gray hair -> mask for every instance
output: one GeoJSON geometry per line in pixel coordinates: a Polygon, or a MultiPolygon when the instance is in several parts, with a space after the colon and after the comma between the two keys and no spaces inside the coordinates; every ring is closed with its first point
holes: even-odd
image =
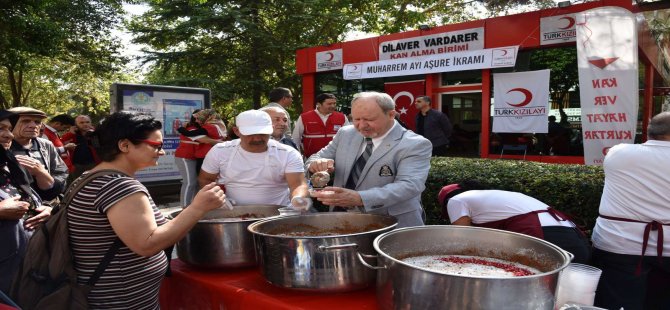
{"type": "Polygon", "coordinates": [[[653,117],[649,123],[647,129],[647,133],[648,139],[655,140],[670,140],[670,112],[662,112],[653,117]]]}
{"type": "Polygon", "coordinates": [[[374,99],[383,112],[387,112],[395,110],[395,103],[392,97],[386,93],[370,91],[368,92],[362,92],[355,94],[353,98],[351,103],[352,107],[357,100],[363,98],[370,98],[374,99]]]}
{"type": "Polygon", "coordinates": [[[421,99],[425,101],[430,104],[432,102],[431,97],[427,96],[423,95],[425,96],[418,96],[417,99],[421,99]]]}
{"type": "Polygon", "coordinates": [[[260,107],[259,111],[263,111],[267,113],[268,111],[272,111],[278,113],[282,113],[288,117],[288,113],[283,109],[275,106],[266,106],[261,108],[260,107]]]}

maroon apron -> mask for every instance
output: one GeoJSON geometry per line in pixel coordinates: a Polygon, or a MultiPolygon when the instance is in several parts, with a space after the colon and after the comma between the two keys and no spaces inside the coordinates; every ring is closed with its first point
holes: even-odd
{"type": "Polygon", "coordinates": [[[539,238],[544,239],[544,236],[538,215],[540,213],[548,213],[558,221],[568,221],[569,217],[551,207],[545,210],[538,210],[518,215],[505,219],[483,223],[478,224],[472,223],[472,226],[498,229],[520,233],[539,238]]]}
{"type": "Polygon", "coordinates": [[[664,242],[663,225],[670,225],[670,224],[665,224],[655,221],[647,222],[636,220],[624,218],[603,215],[599,214],[600,217],[606,219],[616,221],[628,222],[641,223],[646,224],[643,235],[643,242],[642,246],[641,255],[636,271],[636,275],[639,275],[641,272],[641,268],[648,244],[649,238],[651,231],[657,231],[658,236],[657,243],[657,257],[660,263],[662,258],[664,242]]]}

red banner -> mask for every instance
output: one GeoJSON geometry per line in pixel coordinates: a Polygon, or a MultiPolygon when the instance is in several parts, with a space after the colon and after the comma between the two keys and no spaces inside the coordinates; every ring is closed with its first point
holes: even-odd
{"type": "Polygon", "coordinates": [[[385,83],[385,92],[393,98],[396,104],[396,111],[398,112],[400,120],[407,124],[408,128],[415,131],[415,118],[418,112],[414,104],[415,99],[419,96],[425,95],[425,80],[420,80],[418,81],[397,82],[385,83]]]}

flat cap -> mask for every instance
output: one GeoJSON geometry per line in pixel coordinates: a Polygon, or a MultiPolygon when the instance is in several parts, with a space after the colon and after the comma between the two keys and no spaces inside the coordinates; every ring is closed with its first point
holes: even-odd
{"type": "Polygon", "coordinates": [[[15,107],[8,110],[8,111],[20,116],[22,115],[29,116],[35,116],[43,118],[47,118],[47,114],[45,112],[29,107],[15,107]]]}

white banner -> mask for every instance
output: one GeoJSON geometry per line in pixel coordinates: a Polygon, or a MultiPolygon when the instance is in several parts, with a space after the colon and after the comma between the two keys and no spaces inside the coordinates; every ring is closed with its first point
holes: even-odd
{"type": "Polygon", "coordinates": [[[548,119],[547,121],[549,98],[549,90],[550,70],[531,71],[511,73],[493,74],[494,86],[494,107],[492,131],[500,133],[547,133],[548,129],[548,119]]]}
{"type": "Polygon", "coordinates": [[[576,23],[575,14],[568,14],[564,15],[560,15],[540,18],[540,44],[543,45],[571,42],[575,42],[576,38],[576,34],[575,23],[576,23]]]}
{"type": "Polygon", "coordinates": [[[342,56],[342,49],[335,49],[337,50],[332,50],[320,52],[316,52],[316,71],[319,72],[324,71],[337,70],[342,69],[343,65],[342,56]]]}
{"type": "Polygon", "coordinates": [[[601,165],[608,148],[620,143],[633,143],[635,138],[638,110],[639,93],[638,88],[638,47],[635,15],[629,11],[618,7],[603,7],[577,13],[577,50],[583,137],[585,165],[601,165]]]}
{"type": "Polygon", "coordinates": [[[413,75],[446,72],[492,68],[507,67],[513,67],[515,64],[518,50],[518,46],[496,48],[437,55],[422,57],[385,60],[361,63],[346,64],[343,71],[345,80],[373,78],[395,76],[413,75]]]}
{"type": "Polygon", "coordinates": [[[379,45],[379,60],[383,60],[418,57],[425,56],[482,49],[484,48],[484,27],[471,29],[461,30],[409,38],[382,42],[379,45]]]}

